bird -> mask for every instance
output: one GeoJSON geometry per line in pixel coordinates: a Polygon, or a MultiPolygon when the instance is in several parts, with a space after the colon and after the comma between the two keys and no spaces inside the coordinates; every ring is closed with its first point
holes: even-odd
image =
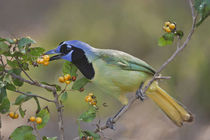
{"type": "MultiPolygon", "coordinates": [[[[121,51],[109,49],[103,49],[95,48],[84,42],[77,40],[70,40],[68,41],[64,41],[59,44],[57,48],[47,51],[44,55],[49,55],[53,54],[55,55],[50,57],[50,61],[62,59],[69,61],[77,67],[84,77],[91,81],[92,86],[96,89],[99,88],[105,94],[109,95],[118,100],[124,105],[128,104],[128,100],[125,94],[132,92],[139,91],[139,85],[147,83],[155,75],[156,71],[155,69],[144,61],[127,53],[121,51]]],[[[157,81],[153,82],[145,93],[148,97],[152,99],[167,116],[178,126],[182,126],[184,122],[193,122],[193,116],[191,112],[183,105],[179,102],[174,99],[164,90],[159,86],[157,81]]]]}

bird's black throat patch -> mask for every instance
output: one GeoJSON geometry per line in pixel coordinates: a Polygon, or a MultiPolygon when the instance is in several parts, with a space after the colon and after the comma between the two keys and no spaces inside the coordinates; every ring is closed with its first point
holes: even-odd
{"type": "Polygon", "coordinates": [[[87,79],[92,79],[94,77],[95,73],[92,63],[89,62],[86,56],[84,51],[82,49],[74,47],[73,45],[72,47],[73,52],[72,55],[72,63],[75,64],[75,65],[80,71],[87,79]]]}

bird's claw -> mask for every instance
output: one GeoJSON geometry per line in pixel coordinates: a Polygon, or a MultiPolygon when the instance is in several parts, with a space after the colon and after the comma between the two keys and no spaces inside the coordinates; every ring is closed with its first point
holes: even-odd
{"type": "Polygon", "coordinates": [[[142,92],[142,88],[144,83],[142,82],[140,85],[139,89],[136,91],[136,94],[137,98],[138,98],[142,101],[144,101],[145,97],[146,97],[144,93],[142,92]]]}
{"type": "Polygon", "coordinates": [[[106,124],[107,128],[114,129],[114,123],[113,118],[108,118],[108,121],[107,119],[106,124]]]}

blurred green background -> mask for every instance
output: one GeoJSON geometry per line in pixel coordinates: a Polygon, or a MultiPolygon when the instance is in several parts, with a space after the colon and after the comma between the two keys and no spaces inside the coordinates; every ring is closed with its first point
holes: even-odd
{"type": "MultiPolygon", "coordinates": [[[[62,41],[67,40],[80,40],[88,43],[92,46],[98,48],[108,48],[120,50],[126,52],[144,60],[157,69],[173,52],[176,49],[175,44],[168,47],[157,47],[157,39],[164,33],[162,29],[163,23],[168,20],[177,22],[177,28],[183,30],[186,36],[190,29],[192,20],[189,6],[187,0],[149,0],[145,1],[133,0],[70,0],[72,1],[65,0],[61,1],[53,0],[38,0],[34,1],[30,0],[22,0],[14,1],[0,0],[0,36],[7,37],[18,38],[24,36],[29,36],[38,42],[37,46],[44,47],[46,50],[54,48],[62,41]]],[[[210,57],[209,48],[210,42],[209,38],[210,34],[210,19],[207,19],[196,31],[188,46],[161,74],[172,76],[171,80],[166,80],[160,83],[171,95],[186,105],[192,112],[195,116],[195,121],[180,128],[176,127],[156,106],[150,99],[143,102],[136,102],[131,108],[120,120],[116,125],[116,131],[108,130],[104,131],[105,136],[114,140],[137,140],[141,139],[148,140],[206,140],[210,139],[210,88],[209,84],[210,76],[210,57]]],[[[85,110],[84,93],[74,93],[69,96],[69,99],[65,105],[64,117],[66,138],[70,140],[77,136],[77,127],[75,121],[79,114],[85,110]]],[[[62,60],[57,62],[53,62],[47,67],[31,68],[30,72],[36,80],[42,81],[46,81],[54,83],[61,74],[62,60]]],[[[57,117],[53,110],[55,107],[43,101],[43,106],[48,105],[51,110],[51,120],[45,128],[41,130],[41,135],[54,136],[58,134],[57,125],[56,121],[57,117]]],[[[27,119],[12,120],[3,115],[2,135],[6,138],[18,126],[24,123],[27,123],[27,119]]],[[[43,90],[26,85],[23,91],[31,90],[35,93],[43,95],[50,98],[51,94],[43,90]]],[[[30,101],[24,105],[24,108],[29,109],[27,116],[34,115],[36,107],[34,101],[30,101]]],[[[94,125],[88,124],[82,124],[83,128],[94,129],[94,125]]],[[[10,97],[13,101],[17,95],[16,93],[10,93],[10,97]]],[[[102,115],[101,119],[105,121],[106,116],[102,115]]],[[[112,114],[112,109],[108,114],[112,114]]],[[[120,107],[119,103],[116,108],[120,107]]],[[[16,106],[11,109],[15,110],[16,106]]]]}

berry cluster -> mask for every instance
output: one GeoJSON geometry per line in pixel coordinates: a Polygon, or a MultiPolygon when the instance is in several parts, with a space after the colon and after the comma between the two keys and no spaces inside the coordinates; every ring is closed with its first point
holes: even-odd
{"type": "Polygon", "coordinates": [[[93,140],[95,139],[91,136],[84,136],[80,139],[83,140],[93,140]]]}
{"type": "Polygon", "coordinates": [[[85,97],[85,101],[92,105],[96,105],[97,103],[96,96],[93,95],[93,93],[90,93],[85,97]]]}
{"type": "Polygon", "coordinates": [[[61,76],[58,78],[59,82],[69,84],[72,82],[70,81],[75,81],[76,79],[75,75],[74,77],[73,75],[72,78],[70,74],[65,74],[67,75],[61,76]]]}
{"type": "Polygon", "coordinates": [[[37,61],[38,64],[44,64],[42,65],[47,66],[49,63],[50,58],[49,55],[46,55],[42,56],[42,58],[38,58],[37,61]]]}
{"type": "Polygon", "coordinates": [[[173,32],[176,30],[176,24],[169,21],[165,22],[165,23],[163,27],[163,30],[168,33],[173,32]]]}
{"type": "Polygon", "coordinates": [[[41,124],[42,122],[42,118],[40,117],[36,117],[36,118],[33,116],[32,115],[29,119],[30,122],[36,122],[37,124],[41,124]]]}
{"type": "Polygon", "coordinates": [[[15,112],[11,112],[7,115],[9,116],[13,119],[17,119],[19,116],[20,115],[15,112]]]}

